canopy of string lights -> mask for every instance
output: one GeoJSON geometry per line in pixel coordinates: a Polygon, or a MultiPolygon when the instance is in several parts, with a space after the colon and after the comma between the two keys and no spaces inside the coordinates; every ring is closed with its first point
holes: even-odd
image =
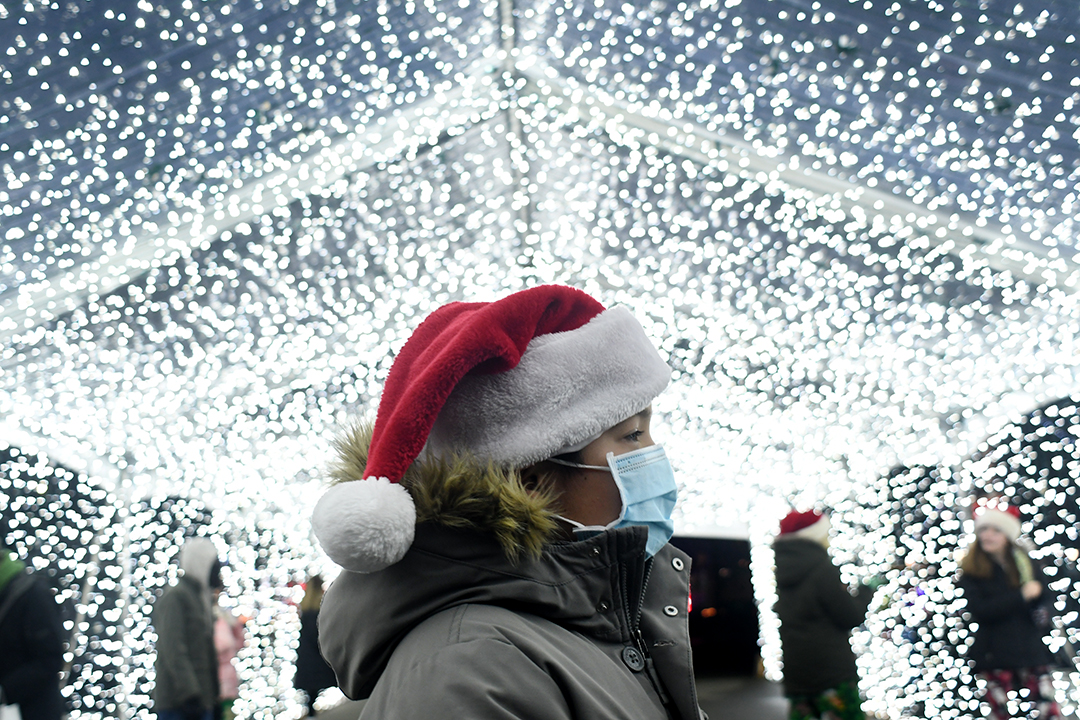
{"type": "Polygon", "coordinates": [[[327,565],[307,526],[335,432],[352,417],[371,414],[394,352],[426,313],[449,300],[488,300],[540,282],[567,283],[634,310],[673,367],[673,385],[656,402],[659,429],[682,484],[679,527],[744,526],[752,541],[767,674],[779,676],[768,542],[787,507],[830,506],[847,578],[886,575],[880,606],[858,634],[868,711],[956,718],[977,712],[953,575],[975,495],[997,493],[1020,503],[1025,530],[1057,572],[1059,640],[1077,639],[1075,414],[1072,400],[1080,370],[1077,234],[1080,211],[1080,14],[1065,0],[711,0],[650,2],[518,0],[164,0],[0,2],[0,441],[8,446],[0,474],[4,541],[55,577],[72,635],[66,686],[74,717],[149,716],[153,636],[147,616],[154,590],[169,579],[180,538],[201,532],[220,542],[228,602],[250,619],[238,716],[267,718],[300,712],[291,691],[294,583],[327,565]]]}

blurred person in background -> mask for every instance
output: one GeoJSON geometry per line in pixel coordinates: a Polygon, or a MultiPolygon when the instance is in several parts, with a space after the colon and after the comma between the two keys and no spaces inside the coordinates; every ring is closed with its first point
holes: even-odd
{"type": "Polygon", "coordinates": [[[60,676],[63,665],[64,637],[59,610],[52,591],[40,577],[27,571],[25,564],[6,548],[0,545],[0,705],[18,705],[22,720],[59,720],[66,711],[60,689],[60,676]]]}
{"type": "Polygon", "coordinates": [[[322,577],[318,575],[312,575],[304,586],[304,595],[299,606],[301,626],[294,682],[294,686],[306,693],[308,717],[316,715],[314,704],[320,693],[325,689],[337,686],[333,671],[321,655],[319,647],[318,619],[324,593],[322,577]]]}
{"type": "Polygon", "coordinates": [[[156,602],[153,609],[153,624],[157,635],[156,682],[153,698],[159,720],[212,720],[219,698],[218,661],[214,643],[213,592],[221,589],[220,564],[214,544],[206,538],[196,537],[186,541],[179,554],[180,577],[156,602]]]}
{"type": "Polygon", "coordinates": [[[774,543],[777,592],[775,611],[779,618],[785,692],[791,703],[790,719],[826,718],[838,720],[860,720],[865,717],[861,707],[855,656],[850,644],[850,632],[864,621],[867,609],[878,583],[858,586],[854,596],[841,580],[838,569],[828,555],[830,524],[829,516],[817,511],[798,512],[793,510],[781,521],[779,534],[774,543]]]}
{"type": "Polygon", "coordinates": [[[1020,545],[1021,525],[1018,509],[995,499],[978,503],[973,512],[976,537],[962,561],[958,584],[964,595],[971,618],[978,624],[969,653],[976,672],[986,683],[985,701],[994,720],[1019,717],[1047,720],[1060,718],[1060,711],[1055,700],[1049,667],[1054,660],[1043,640],[1044,628],[1049,625],[1049,612],[1045,605],[1049,600],[1041,570],[1020,545]]]}
{"type": "Polygon", "coordinates": [[[420,324],[397,355],[385,383],[374,427],[361,425],[339,442],[338,481],[316,505],[312,524],[323,549],[344,569],[327,591],[320,618],[320,642],[346,696],[368,700],[361,717],[385,720],[424,718],[699,720],[687,623],[690,558],[669,544],[677,486],[670,463],[651,435],[651,402],[667,386],[672,373],[635,317],[624,306],[607,309],[586,293],[564,286],[538,286],[491,302],[451,303],[436,310],[420,324]]]}
{"type": "Polygon", "coordinates": [[[214,719],[231,720],[236,716],[231,707],[239,695],[239,680],[234,660],[244,645],[245,637],[243,620],[226,608],[222,608],[219,603],[221,588],[213,589],[214,643],[217,654],[219,689],[220,697],[214,719]]]}

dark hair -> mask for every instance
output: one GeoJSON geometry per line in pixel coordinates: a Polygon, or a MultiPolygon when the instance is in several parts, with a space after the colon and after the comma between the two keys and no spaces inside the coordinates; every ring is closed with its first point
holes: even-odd
{"type": "Polygon", "coordinates": [[[304,596],[300,604],[301,611],[317,610],[320,608],[324,592],[323,587],[323,581],[321,575],[316,574],[311,576],[306,584],[304,596]]]}
{"type": "Polygon", "coordinates": [[[208,579],[208,587],[213,590],[219,590],[223,589],[223,583],[221,575],[222,564],[220,559],[215,559],[210,569],[208,579]]]}
{"type": "MultiPolygon", "coordinates": [[[[995,560],[981,547],[977,539],[970,546],[960,565],[962,574],[974,578],[987,579],[993,576],[995,560]]],[[[1008,544],[1003,567],[1009,584],[1013,587],[1019,587],[1020,583],[1019,571],[1016,564],[1015,556],[1016,552],[1024,552],[1017,548],[1011,540],[1007,538],[1008,544]]]]}
{"type": "MultiPolygon", "coordinates": [[[[581,470],[546,460],[532,466],[532,471],[527,475],[521,474],[521,483],[526,489],[543,493],[554,493],[558,481],[566,478],[581,470]]],[[[550,459],[579,464],[583,462],[580,450],[555,456],[550,459]]]]}

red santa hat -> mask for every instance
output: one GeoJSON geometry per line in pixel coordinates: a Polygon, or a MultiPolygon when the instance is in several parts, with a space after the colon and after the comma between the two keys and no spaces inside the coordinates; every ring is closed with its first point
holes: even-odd
{"type": "Polygon", "coordinates": [[[977,501],[973,511],[974,523],[976,532],[983,527],[993,527],[1001,531],[1014,543],[1019,539],[1021,532],[1021,525],[1019,509],[1009,505],[999,498],[985,498],[977,501]]]}
{"type": "Polygon", "coordinates": [[[606,308],[584,292],[566,286],[538,286],[490,303],[451,303],[432,312],[409,338],[392,365],[382,394],[363,478],[331,487],[316,505],[312,520],[317,539],[333,561],[353,572],[373,572],[398,562],[412,544],[416,513],[411,496],[399,483],[411,463],[423,453],[438,457],[465,453],[503,467],[521,468],[564,452],[580,449],[608,428],[644,409],[669,384],[670,370],[631,313],[623,307],[606,308]]]}
{"type": "Polygon", "coordinates": [[[779,539],[805,539],[820,543],[824,543],[828,539],[831,523],[827,515],[815,510],[803,511],[792,510],[781,521],[779,539]]]}

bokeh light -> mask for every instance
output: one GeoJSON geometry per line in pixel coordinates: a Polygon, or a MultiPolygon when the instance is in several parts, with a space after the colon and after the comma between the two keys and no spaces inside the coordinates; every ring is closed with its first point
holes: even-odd
{"type": "MultiPolygon", "coordinates": [[[[148,594],[168,580],[181,534],[212,536],[228,559],[226,598],[251,621],[241,664],[240,718],[299,714],[291,684],[296,584],[313,568],[331,573],[307,526],[334,435],[351,417],[370,414],[394,352],[426,313],[448,300],[487,300],[538,282],[567,282],[634,311],[674,366],[673,386],[657,400],[658,429],[683,484],[679,527],[749,525],[767,673],[780,674],[775,622],[770,620],[771,535],[789,505],[835,508],[835,552],[851,581],[884,572],[889,595],[858,635],[869,708],[894,716],[918,711],[952,718],[973,712],[972,680],[961,658],[966,636],[952,582],[973,495],[994,492],[1023,498],[1026,527],[1061,582],[1075,572],[1074,445],[1049,431],[1065,414],[1019,424],[1033,408],[1075,394],[1078,382],[1077,225],[1080,170],[1080,17],[1069,3],[818,0],[805,4],[741,0],[649,3],[465,0],[373,3],[356,0],[196,2],[192,0],[56,3],[0,3],[0,435],[15,448],[0,479],[8,539],[21,551],[48,561],[66,608],[85,613],[72,652],[73,717],[148,716],[152,634],[147,630],[148,594]],[[1048,470],[1010,449],[1047,443],[1048,470]],[[98,496],[94,507],[63,508],[73,489],[98,496]],[[120,663],[94,664],[116,641],[125,633],[120,663]]],[[[1063,600],[1061,638],[1076,631],[1073,600],[1063,600]]]]}

